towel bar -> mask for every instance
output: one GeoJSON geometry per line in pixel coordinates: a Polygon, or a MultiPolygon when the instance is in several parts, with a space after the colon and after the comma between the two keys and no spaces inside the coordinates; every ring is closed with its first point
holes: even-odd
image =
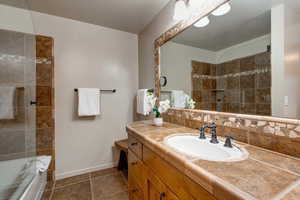
{"type": "MultiPolygon", "coordinates": [[[[116,89],[112,89],[114,90],[99,90],[102,92],[109,92],[116,93],[116,89]]],[[[78,92],[78,89],[74,89],[75,92],[78,92]]]]}

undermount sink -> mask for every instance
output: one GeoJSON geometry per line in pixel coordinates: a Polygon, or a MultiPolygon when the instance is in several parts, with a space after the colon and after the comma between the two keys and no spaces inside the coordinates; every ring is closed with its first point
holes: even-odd
{"type": "Polygon", "coordinates": [[[224,147],[224,142],[220,140],[218,144],[214,144],[210,143],[210,138],[203,139],[199,139],[199,136],[190,135],[184,134],[176,134],[170,136],[165,139],[164,143],[169,146],[175,150],[179,152],[193,157],[197,157],[204,160],[214,161],[229,162],[244,160],[248,157],[248,153],[245,149],[237,147],[238,146],[233,145],[233,148],[224,147]]]}

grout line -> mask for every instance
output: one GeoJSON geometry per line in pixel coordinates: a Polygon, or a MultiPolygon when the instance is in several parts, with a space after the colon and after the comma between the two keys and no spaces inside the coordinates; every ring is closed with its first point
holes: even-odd
{"type": "Polygon", "coordinates": [[[121,173],[118,171],[116,172],[110,173],[102,175],[93,176],[93,178],[91,175],[91,178],[97,179],[101,177],[103,177],[115,175],[119,175],[121,173]]]}
{"type": "Polygon", "coordinates": [[[52,200],[52,198],[54,194],[56,181],[54,181],[51,191],[49,198],[49,200],[52,200]]]}
{"type": "Polygon", "coordinates": [[[274,151],[267,149],[257,146],[249,144],[250,146],[251,147],[265,151],[271,153],[275,154],[279,156],[284,157],[295,160],[300,161],[300,158],[286,154],[274,151]]]}
{"type": "MultiPolygon", "coordinates": [[[[175,131],[175,130],[183,128],[183,127],[185,128],[190,128],[188,127],[184,127],[185,126],[181,127],[172,128],[168,128],[162,127],[164,128],[158,128],[160,132],[161,131],[175,131]]],[[[154,131],[158,131],[156,130],[149,130],[144,132],[145,133],[150,133],[154,131]]],[[[167,132],[166,134],[168,134],[167,132]]]]}
{"type": "Polygon", "coordinates": [[[54,189],[60,189],[70,186],[85,182],[89,181],[89,178],[86,179],[85,179],[78,181],[74,182],[59,186],[58,186],[54,189]]]}
{"type": "Polygon", "coordinates": [[[267,165],[274,168],[281,170],[294,175],[299,177],[300,175],[300,174],[294,172],[287,169],[282,168],[266,162],[264,161],[258,160],[254,158],[250,157],[248,158],[251,159],[265,165],[267,165]]]}
{"type": "Polygon", "coordinates": [[[89,173],[90,189],[91,191],[91,199],[94,200],[95,199],[94,194],[93,188],[92,177],[91,173],[89,173]]]}
{"type": "Polygon", "coordinates": [[[123,171],[121,171],[121,177],[122,175],[124,182],[125,180],[125,182],[128,187],[128,175],[129,177],[128,173],[128,169],[127,172],[127,179],[126,177],[126,176],[125,176],[123,171]]]}
{"type": "MultiPolygon", "coordinates": [[[[92,179],[95,178],[105,177],[107,176],[118,175],[122,176],[122,177],[125,183],[126,178],[125,177],[121,172],[117,171],[118,172],[114,172],[103,175],[99,175],[99,176],[92,177],[92,172],[89,172],[88,174],[88,178],[87,178],[73,182],[63,185],[57,187],[56,185],[56,181],[55,181],[51,190],[50,200],[52,199],[54,192],[57,188],[59,190],[69,186],[75,185],[80,183],[89,181],[90,185],[90,188],[92,200],[96,199],[95,198],[94,195],[92,179]]],[[[67,178],[71,178],[73,177],[69,177],[67,178]]]]}
{"type": "MultiPolygon", "coordinates": [[[[91,189],[92,199],[93,200],[95,199],[95,195],[93,189],[93,185],[92,178],[104,177],[113,175],[117,175],[121,177],[127,187],[128,185],[128,184],[126,180],[127,180],[123,174],[122,172],[118,171],[118,173],[112,173],[101,176],[92,177],[90,172],[90,185],[91,189]]],[[[128,190],[128,186],[126,189],[121,191],[110,194],[109,197],[110,198],[117,195],[122,193],[130,191],[128,190]]]]}
{"type": "Polygon", "coordinates": [[[106,196],[110,199],[113,197],[117,196],[119,194],[125,193],[130,191],[128,189],[126,190],[117,192],[110,194],[112,195],[106,196]]]}
{"type": "Polygon", "coordinates": [[[247,129],[247,144],[250,145],[250,134],[251,134],[249,129],[248,131],[247,129]]]}
{"type": "Polygon", "coordinates": [[[273,199],[274,200],[280,200],[288,194],[294,189],[299,186],[300,186],[300,179],[298,180],[284,189],[284,190],[276,195],[273,199]]]}

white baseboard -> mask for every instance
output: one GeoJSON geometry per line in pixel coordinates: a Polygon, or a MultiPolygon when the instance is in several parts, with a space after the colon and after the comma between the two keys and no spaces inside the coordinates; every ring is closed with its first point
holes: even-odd
{"type": "Polygon", "coordinates": [[[59,174],[56,174],[56,180],[58,180],[74,176],[83,174],[91,172],[100,170],[114,167],[116,166],[116,163],[110,162],[112,163],[108,163],[100,165],[94,167],[88,168],[77,170],[72,171],[59,174]]]}

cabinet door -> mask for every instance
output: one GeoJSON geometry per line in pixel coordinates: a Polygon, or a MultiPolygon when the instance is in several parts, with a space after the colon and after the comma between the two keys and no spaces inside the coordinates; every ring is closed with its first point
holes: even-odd
{"type": "Polygon", "coordinates": [[[132,174],[129,174],[128,180],[129,190],[129,200],[144,200],[144,193],[142,187],[138,184],[137,179],[132,176],[132,174]]]}
{"type": "Polygon", "coordinates": [[[166,198],[166,200],[179,200],[177,196],[169,190],[167,190],[166,195],[167,193],[166,198]]]}
{"type": "Polygon", "coordinates": [[[129,191],[129,200],[142,200],[144,199],[142,189],[138,187],[134,188],[131,188],[129,191]]]}
{"type": "Polygon", "coordinates": [[[165,190],[166,188],[164,184],[156,177],[154,173],[153,173],[149,170],[148,169],[147,184],[147,196],[146,200],[166,200],[166,195],[165,190]]]}
{"type": "Polygon", "coordinates": [[[148,184],[148,200],[163,200],[164,196],[162,195],[164,195],[163,191],[162,191],[158,188],[155,186],[153,182],[150,181],[152,180],[147,180],[149,181],[148,184]]]}
{"type": "Polygon", "coordinates": [[[150,171],[148,172],[147,183],[147,196],[146,200],[179,200],[176,196],[176,195],[171,192],[160,180],[157,176],[156,176],[150,171]]]}

